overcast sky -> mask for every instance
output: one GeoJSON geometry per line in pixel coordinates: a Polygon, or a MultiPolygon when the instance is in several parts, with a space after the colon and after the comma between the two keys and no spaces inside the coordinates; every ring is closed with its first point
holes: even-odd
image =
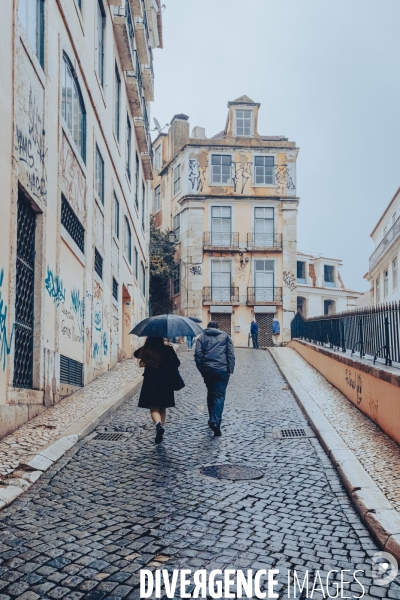
{"type": "Polygon", "coordinates": [[[156,100],[151,110],[163,127],[177,112],[189,115],[191,128],[196,125],[204,126],[209,137],[222,130],[225,125],[228,101],[245,94],[260,104],[259,133],[266,135],[284,135],[300,147],[297,169],[297,191],[300,198],[298,221],[298,249],[319,253],[343,260],[342,276],[347,287],[362,291],[369,287],[364,278],[373,246],[369,234],[400,184],[400,0],[165,0],[167,6],[163,13],[164,49],[155,51],[156,100]]]}

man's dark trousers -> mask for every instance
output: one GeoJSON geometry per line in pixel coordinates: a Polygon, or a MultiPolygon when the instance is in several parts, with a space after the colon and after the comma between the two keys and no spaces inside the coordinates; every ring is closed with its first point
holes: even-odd
{"type": "Polygon", "coordinates": [[[207,401],[210,423],[217,425],[221,425],[222,417],[224,406],[226,391],[230,376],[227,371],[210,371],[202,373],[208,392],[207,397],[207,401]]]}
{"type": "Polygon", "coordinates": [[[258,334],[251,334],[252,338],[253,348],[259,348],[258,341],[258,334]]]}

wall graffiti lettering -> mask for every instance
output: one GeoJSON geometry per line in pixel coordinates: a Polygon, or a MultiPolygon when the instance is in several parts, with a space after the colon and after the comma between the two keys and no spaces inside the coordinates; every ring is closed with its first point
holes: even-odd
{"type": "MultiPolygon", "coordinates": [[[[3,371],[5,370],[7,361],[7,357],[11,351],[12,340],[14,332],[14,325],[12,325],[10,334],[8,337],[7,326],[7,317],[8,307],[4,302],[0,289],[0,361],[2,364],[3,371]]],[[[4,269],[2,269],[0,273],[0,288],[2,287],[4,276],[4,269]]]]}
{"type": "Polygon", "coordinates": [[[296,287],[296,279],[292,273],[285,271],[283,273],[283,280],[286,287],[290,289],[290,291],[293,291],[296,287]]]}
{"type": "Polygon", "coordinates": [[[47,152],[45,145],[45,131],[43,127],[42,120],[39,109],[37,100],[34,96],[31,87],[29,97],[29,135],[36,150],[40,162],[45,168],[45,160],[47,152]]]}
{"type": "Polygon", "coordinates": [[[200,167],[199,162],[195,159],[189,159],[188,178],[191,184],[192,191],[196,191],[203,192],[204,183],[206,180],[206,175],[207,167],[200,167]]]}
{"type": "Polygon", "coordinates": [[[247,162],[233,162],[231,166],[232,172],[232,176],[231,174],[234,190],[235,194],[238,187],[239,178],[241,178],[241,184],[240,193],[244,194],[244,189],[248,180],[251,179],[252,173],[252,162],[251,161],[247,162]]]}
{"type": "Polygon", "coordinates": [[[96,304],[94,310],[94,323],[96,331],[101,332],[102,330],[102,314],[100,302],[96,302],[96,304]]]}
{"type": "Polygon", "coordinates": [[[51,298],[53,298],[54,303],[58,306],[61,302],[65,302],[65,289],[61,280],[58,275],[54,276],[52,270],[47,265],[47,276],[45,280],[45,286],[48,293],[51,298]]]}
{"type": "Polygon", "coordinates": [[[108,352],[108,341],[106,332],[103,332],[103,350],[104,356],[107,356],[108,352]]]}
{"type": "Polygon", "coordinates": [[[100,347],[98,343],[96,341],[93,346],[93,358],[99,362],[100,362],[100,347]]]}
{"type": "Polygon", "coordinates": [[[189,270],[192,275],[202,275],[202,271],[201,266],[191,266],[189,270]]]}
{"type": "Polygon", "coordinates": [[[356,394],[357,404],[359,405],[362,401],[362,382],[361,375],[356,373],[353,377],[350,369],[346,369],[345,372],[346,375],[345,380],[347,382],[348,386],[354,390],[356,390],[356,394]]]}
{"type": "Polygon", "coordinates": [[[74,287],[71,292],[71,297],[72,307],[74,311],[80,335],[80,340],[76,339],[75,341],[83,341],[84,331],[84,310],[83,301],[80,296],[80,290],[74,287]]]}
{"type": "Polygon", "coordinates": [[[65,136],[62,137],[62,163],[61,167],[62,171],[62,176],[64,184],[64,189],[67,199],[71,202],[72,206],[80,219],[85,220],[86,216],[86,206],[85,202],[86,188],[86,180],[81,168],[65,136]]]}
{"type": "Polygon", "coordinates": [[[282,165],[276,165],[275,172],[276,170],[275,176],[275,180],[278,185],[282,186],[282,191],[283,193],[285,184],[287,191],[295,191],[296,187],[291,176],[288,167],[287,163],[282,165]]]}

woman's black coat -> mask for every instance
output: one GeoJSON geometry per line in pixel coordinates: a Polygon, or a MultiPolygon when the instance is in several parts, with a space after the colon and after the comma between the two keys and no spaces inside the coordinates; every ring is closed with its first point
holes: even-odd
{"type": "MultiPolygon", "coordinates": [[[[174,350],[171,346],[165,346],[165,356],[158,368],[153,368],[145,367],[143,376],[144,378],[139,400],[138,406],[144,408],[166,408],[175,406],[173,383],[173,377],[177,369],[181,364],[174,350]]],[[[140,348],[133,353],[136,358],[140,358],[140,348]]]]}

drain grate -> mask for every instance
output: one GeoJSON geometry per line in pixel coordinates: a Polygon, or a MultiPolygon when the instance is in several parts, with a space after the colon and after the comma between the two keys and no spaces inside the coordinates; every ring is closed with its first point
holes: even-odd
{"type": "Polygon", "coordinates": [[[311,437],[315,437],[313,430],[307,426],[287,426],[285,427],[276,428],[272,431],[274,439],[302,439],[311,437]]]}
{"type": "Polygon", "coordinates": [[[97,433],[92,439],[92,440],[99,441],[120,441],[124,439],[126,440],[130,435],[131,434],[123,433],[97,433]]]}
{"type": "Polygon", "coordinates": [[[231,465],[214,465],[201,468],[200,471],[203,475],[218,479],[226,479],[234,481],[256,479],[263,477],[264,473],[260,470],[242,465],[231,465]]]}
{"type": "Polygon", "coordinates": [[[283,438],[290,438],[307,437],[306,432],[303,428],[297,428],[293,429],[282,429],[280,430],[282,439],[283,438]]]}

